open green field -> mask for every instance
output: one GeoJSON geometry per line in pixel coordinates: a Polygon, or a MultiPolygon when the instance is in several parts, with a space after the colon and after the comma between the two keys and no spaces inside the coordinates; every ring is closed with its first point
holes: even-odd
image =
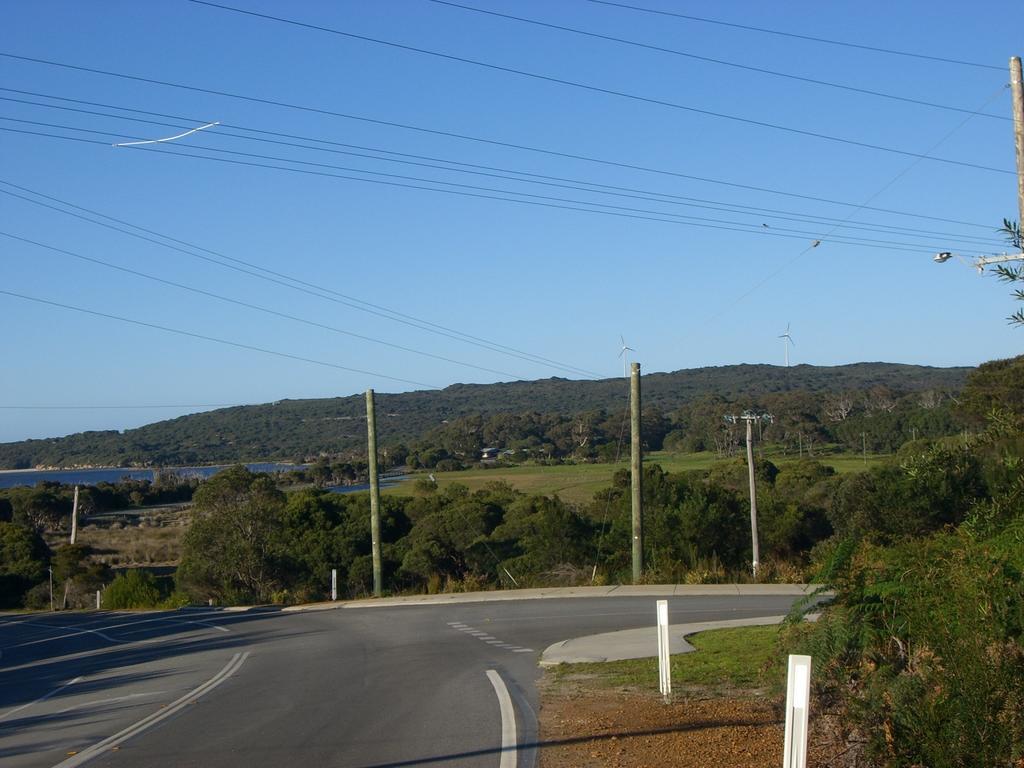
{"type": "MultiPolygon", "coordinates": [[[[502,481],[527,494],[557,495],[567,502],[586,503],[592,501],[594,494],[610,485],[613,474],[618,469],[628,469],[628,460],[615,464],[590,464],[543,466],[496,467],[492,469],[475,469],[453,472],[434,472],[435,478],[442,489],[456,482],[477,491],[490,482],[502,481]]],[[[644,463],[658,464],[669,473],[707,469],[722,460],[710,452],[684,454],[659,451],[645,456],[644,463]]],[[[825,455],[817,460],[834,468],[840,473],[859,471],[882,461],[886,457],[869,455],[866,463],[861,455],[825,455]]],[[[423,472],[382,492],[393,495],[408,495],[416,478],[425,476],[423,472]]],[[[782,467],[797,460],[796,457],[769,457],[770,460],[782,467]]]]}

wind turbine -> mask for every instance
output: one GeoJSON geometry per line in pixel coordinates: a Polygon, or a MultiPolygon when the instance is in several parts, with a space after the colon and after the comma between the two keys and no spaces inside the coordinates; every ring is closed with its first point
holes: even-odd
{"type": "Polygon", "coordinates": [[[785,366],[789,367],[790,364],[789,359],[789,349],[790,345],[795,346],[790,333],[790,323],[787,323],[786,331],[777,338],[784,339],[785,357],[785,366]]]}
{"type": "Polygon", "coordinates": [[[623,358],[624,366],[624,377],[629,378],[628,361],[628,356],[627,352],[632,351],[636,351],[632,348],[627,346],[623,336],[620,335],[620,339],[622,346],[618,356],[623,358]]]}

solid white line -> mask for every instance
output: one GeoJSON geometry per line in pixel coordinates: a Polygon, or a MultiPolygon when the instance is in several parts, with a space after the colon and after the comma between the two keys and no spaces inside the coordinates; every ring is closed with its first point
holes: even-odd
{"type": "Polygon", "coordinates": [[[515,715],[514,708],[506,686],[500,675],[494,670],[487,670],[486,674],[494,689],[498,699],[502,722],[501,737],[501,753],[499,768],[516,768],[517,762],[517,739],[515,715]]]}
{"type": "Polygon", "coordinates": [[[249,651],[240,654],[236,653],[223,669],[207,681],[167,706],[113,735],[81,751],[58,764],[53,768],[75,768],[96,757],[103,752],[135,736],[176,713],[196,699],[213,690],[235,673],[249,656],[249,651]]]}
{"type": "Polygon", "coordinates": [[[33,705],[41,702],[51,697],[65,688],[81,680],[83,677],[76,677],[35,700],[19,706],[6,712],[0,716],[0,720],[6,719],[9,716],[25,709],[33,705]]]}

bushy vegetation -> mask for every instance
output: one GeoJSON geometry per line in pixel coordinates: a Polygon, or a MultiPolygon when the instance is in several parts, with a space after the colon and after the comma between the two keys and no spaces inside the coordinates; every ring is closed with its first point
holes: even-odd
{"type": "Polygon", "coordinates": [[[817,550],[821,580],[836,595],[813,631],[796,630],[796,646],[814,655],[821,708],[839,713],[847,727],[835,736],[875,765],[897,768],[960,768],[968,766],[1018,766],[1024,758],[1024,417],[1020,408],[1024,377],[1004,378],[1022,363],[1019,359],[983,365],[968,383],[963,404],[977,414],[988,413],[988,429],[971,439],[906,446],[899,464],[850,478],[849,487],[841,489],[832,513],[838,534],[817,550]]]}
{"type": "Polygon", "coordinates": [[[153,574],[137,569],[133,569],[117,575],[103,593],[103,607],[110,609],[132,609],[153,608],[157,606],[163,597],[156,578],[153,574]]]}
{"type": "MultiPolygon", "coordinates": [[[[229,408],[177,418],[126,431],[86,432],[63,438],[0,444],[0,467],[19,469],[37,466],[171,466],[273,460],[315,460],[318,456],[365,457],[365,403],[362,395],[318,400],[284,400],[264,405],[229,408]]],[[[880,363],[865,363],[837,367],[744,365],[708,368],[644,375],[644,407],[669,415],[678,413],[673,441],[686,440],[714,449],[722,411],[705,408],[709,430],[692,428],[685,406],[702,399],[713,405],[707,393],[744,409],[753,399],[772,407],[774,397],[787,393],[803,393],[792,404],[808,415],[813,420],[832,423],[822,410],[826,404],[836,419],[856,418],[857,410],[874,411],[890,407],[889,399],[921,398],[929,406],[960,390],[968,368],[945,369],[880,363]],[[889,392],[884,399],[864,399],[874,390],[889,392]]],[[[572,443],[572,419],[602,411],[616,419],[624,407],[627,386],[622,379],[583,381],[552,379],[480,385],[455,384],[442,390],[377,395],[379,443],[392,451],[421,440],[427,433],[465,417],[486,419],[495,414],[557,414],[571,423],[553,425],[537,445],[572,443]]],[[[885,430],[853,429],[851,440],[860,447],[860,430],[896,445],[925,429],[908,418],[892,418],[885,430]]],[[[790,428],[788,441],[797,451],[798,432],[790,428]]],[[[455,454],[454,462],[473,462],[477,457],[455,454]]],[[[813,450],[824,438],[807,433],[813,450]]],[[[513,439],[530,441],[528,431],[513,439]]],[[[492,447],[481,438],[478,448],[492,447]]]]}
{"type": "MultiPolygon", "coordinates": [[[[79,492],[79,522],[86,522],[90,515],[156,504],[168,504],[189,501],[200,481],[193,477],[181,477],[173,473],[161,473],[155,481],[124,479],[115,483],[105,482],[81,486],[79,492]]],[[[55,530],[66,530],[70,524],[70,518],[73,506],[74,486],[50,481],[42,481],[33,486],[19,486],[0,490],[0,521],[7,521],[38,529],[55,530]]]]}
{"type": "MultiPolygon", "coordinates": [[[[493,587],[628,581],[630,577],[630,506],[628,473],[618,472],[611,487],[597,494],[591,504],[571,505],[558,498],[525,494],[500,481],[473,492],[457,483],[440,490],[428,481],[417,484],[415,497],[385,496],[382,505],[382,553],[385,587],[389,592],[481,589],[493,587]]],[[[193,525],[186,536],[179,585],[199,601],[291,601],[324,598],[333,568],[338,568],[342,590],[355,597],[372,589],[368,495],[336,494],[310,488],[284,495],[269,477],[235,467],[207,480],[196,494],[193,525]]],[[[645,542],[648,580],[709,582],[749,578],[750,538],[745,467],[739,459],[710,471],[668,474],[655,464],[644,468],[645,542]]],[[[839,477],[815,461],[795,462],[781,471],[766,461],[757,466],[764,485],[761,500],[762,551],[769,577],[796,578],[812,546],[831,534],[827,505],[839,477]]]]}

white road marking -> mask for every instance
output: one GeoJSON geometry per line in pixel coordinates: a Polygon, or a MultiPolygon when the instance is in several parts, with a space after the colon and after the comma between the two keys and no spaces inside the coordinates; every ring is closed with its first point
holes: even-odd
{"type": "Polygon", "coordinates": [[[503,641],[488,633],[478,630],[471,626],[466,625],[459,622],[448,622],[448,626],[454,629],[465,632],[490,645],[517,653],[534,652],[533,649],[525,648],[503,641]]]}
{"type": "MultiPolygon", "coordinates": [[[[102,631],[84,628],[76,631],[63,634],[7,646],[8,649],[35,645],[55,641],[86,634],[94,634],[110,642],[117,642],[117,640],[103,633],[102,631]]],[[[36,624],[35,626],[63,630],[68,627],[56,627],[49,625],[44,625],[36,624]]]]}
{"type": "Polygon", "coordinates": [[[517,733],[514,708],[506,686],[500,675],[494,670],[487,670],[486,674],[494,689],[498,699],[502,722],[501,737],[501,753],[499,768],[517,768],[517,733]]]}
{"type": "Polygon", "coordinates": [[[117,697],[89,701],[74,705],[57,711],[56,714],[61,714],[85,707],[104,704],[116,703],[133,699],[158,695],[166,692],[164,691],[152,691],[154,692],[135,693],[117,697]]]}
{"type": "MultiPolygon", "coordinates": [[[[9,646],[7,648],[15,648],[40,644],[60,640],[85,634],[95,634],[112,643],[124,642],[106,634],[102,630],[109,630],[134,627],[139,625],[167,621],[183,623],[199,624],[215,628],[223,632],[230,632],[228,629],[212,623],[189,618],[185,619],[180,615],[170,615],[153,618],[111,624],[95,629],[90,629],[86,627],[82,627],[74,631],[61,635],[29,641],[9,646]]],[[[73,627],[63,627],[52,627],[66,630],[73,627]]],[[[53,626],[37,624],[33,626],[53,626]]],[[[122,634],[132,634],[130,630],[122,634]]],[[[210,615],[209,612],[199,615],[210,615]]]]}
{"type": "Polygon", "coordinates": [[[114,747],[144,731],[176,713],[191,702],[214,689],[238,671],[250,654],[246,652],[235,654],[223,669],[207,681],[170,704],[117,733],[81,751],[58,764],[53,768],[75,768],[96,757],[104,751],[114,747]]]}
{"type": "Polygon", "coordinates": [[[0,715],[0,720],[6,719],[7,717],[52,697],[54,695],[65,688],[81,680],[83,677],[76,677],[35,700],[19,706],[8,711],[0,715]]]}

